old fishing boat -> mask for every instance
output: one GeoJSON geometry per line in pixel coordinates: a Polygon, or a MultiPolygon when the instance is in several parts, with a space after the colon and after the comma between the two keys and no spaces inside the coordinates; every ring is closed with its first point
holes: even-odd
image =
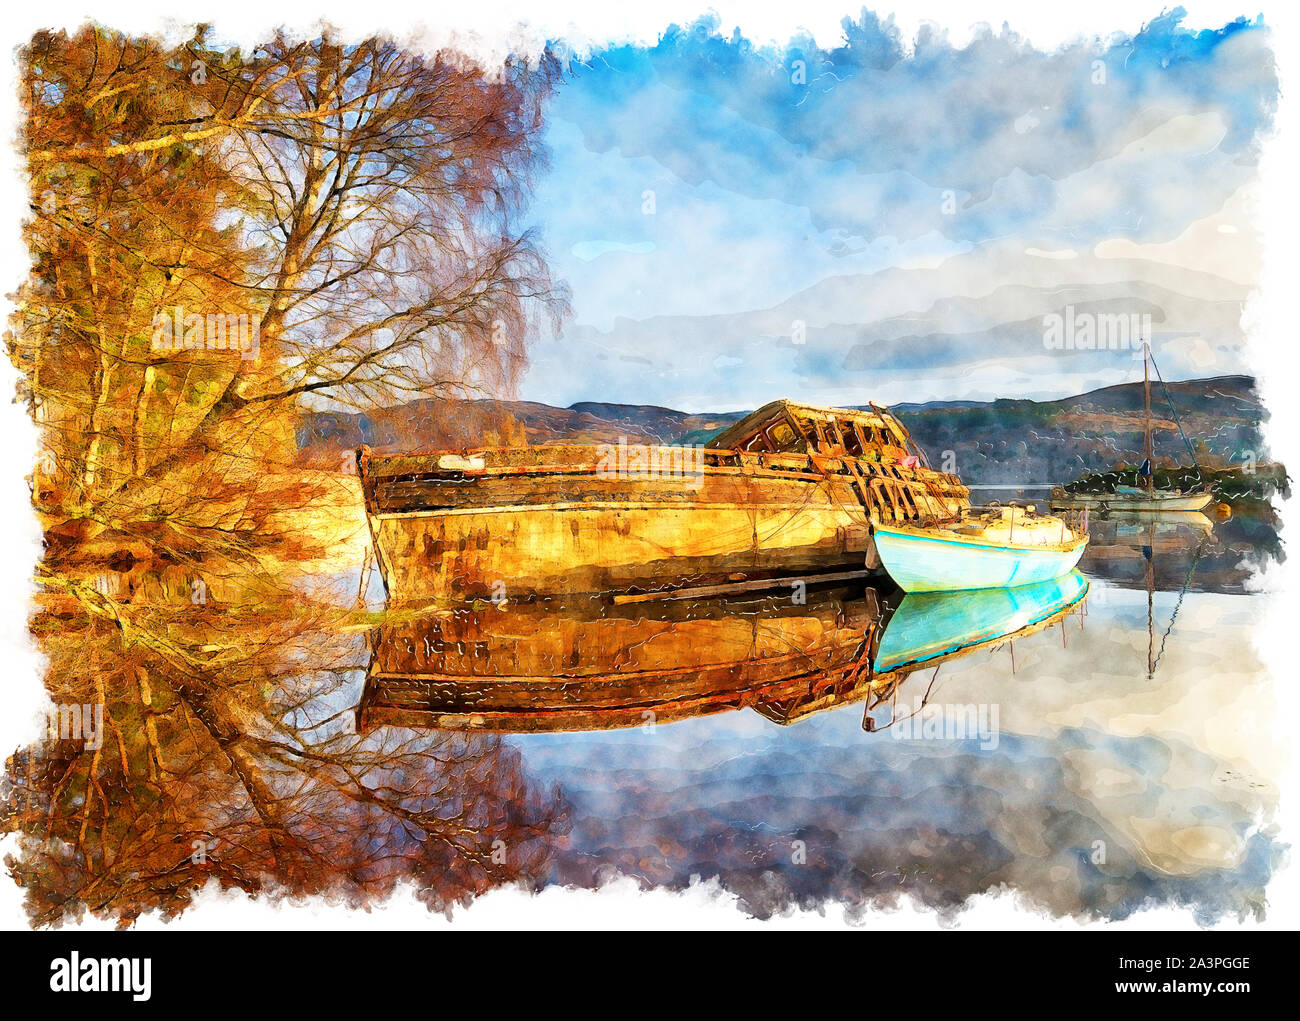
{"type": "Polygon", "coordinates": [[[874,567],[872,528],[961,518],[969,506],[969,491],[956,476],[934,470],[889,409],[862,410],[816,407],[782,400],[758,409],[702,446],[618,444],[517,446],[414,454],[377,454],[361,447],[357,461],[376,557],[391,603],[473,598],[515,598],[545,592],[660,591],[683,585],[703,586],[874,567]]]}
{"type": "Polygon", "coordinates": [[[1156,490],[1154,476],[1154,452],[1150,370],[1154,366],[1171,414],[1199,477],[1200,473],[1194,450],[1183,432],[1173,401],[1155,363],[1149,343],[1143,343],[1144,374],[1144,423],[1145,461],[1137,473],[1141,486],[1116,484],[1105,492],[1082,492],[1077,484],[1053,489],[1051,503],[1052,509],[1095,509],[1101,511],[1136,512],[1195,512],[1205,508],[1213,501],[1213,494],[1203,484],[1187,493],[1180,489],[1156,490]]]}
{"type": "Polygon", "coordinates": [[[1085,521],[1038,514],[1035,505],[975,508],[957,517],[914,524],[877,524],[873,530],[876,555],[893,580],[908,593],[997,588],[1036,584],[1065,576],[1077,566],[1089,541],[1085,521]]]}

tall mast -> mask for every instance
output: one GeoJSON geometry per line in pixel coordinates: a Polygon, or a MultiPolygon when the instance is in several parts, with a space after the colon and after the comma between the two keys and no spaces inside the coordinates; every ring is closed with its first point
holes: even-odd
{"type": "Polygon", "coordinates": [[[1144,342],[1143,348],[1144,358],[1144,399],[1145,449],[1148,470],[1147,481],[1147,490],[1149,495],[1153,494],[1154,484],[1153,444],[1152,439],[1149,367],[1149,342],[1144,342]]]}

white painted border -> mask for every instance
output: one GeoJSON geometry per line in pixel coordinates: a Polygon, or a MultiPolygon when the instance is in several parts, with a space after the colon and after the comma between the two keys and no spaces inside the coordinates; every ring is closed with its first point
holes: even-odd
{"type": "MultiPolygon", "coordinates": [[[[232,41],[255,39],[277,24],[311,31],[324,18],[348,35],[387,29],[430,46],[453,44],[490,59],[562,35],[580,49],[584,41],[653,40],[671,22],[688,23],[712,7],[726,32],[737,25],[755,42],[782,40],[805,28],[824,46],[838,41],[842,17],[856,14],[863,0],[711,0],[616,4],[603,0],[484,0],[451,8],[425,2],[355,4],[331,0],[223,0],[201,15],[232,41]]],[[[597,893],[551,889],[536,897],[514,890],[493,891],[452,921],[431,913],[405,889],[371,913],[313,904],[274,906],[233,893],[202,896],[169,930],[221,929],[509,929],[840,928],[844,914],[832,903],[824,915],[804,911],[763,924],[748,918],[717,887],[698,887],[684,893],[642,893],[628,880],[597,893]]],[[[1300,411],[1295,298],[1300,230],[1295,178],[1300,127],[1295,102],[1285,98],[1300,87],[1300,12],[1287,0],[1271,0],[1263,6],[1182,0],[1190,27],[1219,27],[1237,16],[1253,17],[1260,9],[1272,28],[1284,99],[1263,161],[1260,221],[1264,229],[1265,269],[1261,290],[1247,310],[1253,367],[1272,418],[1267,436],[1274,455],[1295,470],[1300,464],[1300,411]]],[[[24,479],[35,460],[35,433],[23,410],[9,401],[16,375],[6,358],[0,374],[0,528],[6,555],[0,575],[0,641],[9,668],[1,682],[0,753],[6,754],[31,736],[42,702],[38,657],[27,642],[25,621],[38,536],[24,479]]],[[[1135,31],[1168,4],[1113,0],[1066,6],[1034,0],[921,0],[903,5],[886,0],[873,6],[882,15],[892,7],[906,39],[925,21],[939,24],[960,44],[978,22],[1010,26],[1040,49],[1080,37],[1135,31]]],[[[1291,638],[1298,610],[1294,561],[1273,568],[1262,583],[1277,592],[1258,646],[1278,681],[1278,732],[1291,731],[1300,702],[1291,638]]],[[[8,143],[15,136],[17,69],[10,54],[40,27],[78,27],[91,13],[84,4],[50,0],[39,4],[5,4],[1,41],[10,53],[0,91],[0,133],[8,143]]],[[[0,292],[8,292],[25,276],[27,263],[15,225],[26,212],[17,151],[0,144],[0,292]]],[[[977,897],[959,921],[963,928],[1072,929],[1077,923],[1048,919],[1018,906],[1012,894],[977,897]]],[[[151,0],[98,0],[92,14],[99,22],[132,31],[181,30],[176,4],[151,0]]],[[[1269,887],[1269,929],[1295,929],[1300,915],[1295,867],[1279,872],[1269,887]]],[[[1196,928],[1187,909],[1161,908],[1106,927],[1115,930],[1196,928]]],[[[934,929],[935,915],[909,906],[870,918],[870,928],[934,929]]],[[[26,929],[20,891],[8,877],[0,876],[0,926],[26,929]]],[[[1293,836],[1300,780],[1292,754],[1283,787],[1283,839],[1293,836]]],[[[161,928],[157,918],[147,918],[140,928],[161,928]]],[[[86,928],[111,929],[111,923],[94,921],[86,928]]]]}

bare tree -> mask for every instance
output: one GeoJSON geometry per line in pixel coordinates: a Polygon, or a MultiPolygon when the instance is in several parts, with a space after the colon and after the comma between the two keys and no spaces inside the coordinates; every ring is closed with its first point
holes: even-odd
{"type": "Polygon", "coordinates": [[[24,99],[33,214],[27,234],[35,262],[9,341],[35,415],[47,432],[52,468],[38,471],[35,488],[56,570],[62,557],[93,558],[125,544],[137,558],[185,559],[220,554],[256,570],[258,550],[286,544],[271,525],[273,509],[309,505],[321,491],[292,470],[296,415],[314,403],[374,407],[410,398],[507,391],[524,363],[528,341],[567,309],[564,289],[552,282],[535,239],[520,223],[532,176],[544,162],[538,138],[554,65],[509,64],[491,73],[445,54],[425,57],[378,38],[354,44],[274,38],[248,55],[217,52],[203,30],[181,50],[88,27],[75,37],[42,33],[26,51],[24,99]],[[246,314],[258,339],[255,358],[212,345],[211,323],[246,314]],[[206,320],[210,335],[180,349],[158,344],[158,327],[206,320]]]}

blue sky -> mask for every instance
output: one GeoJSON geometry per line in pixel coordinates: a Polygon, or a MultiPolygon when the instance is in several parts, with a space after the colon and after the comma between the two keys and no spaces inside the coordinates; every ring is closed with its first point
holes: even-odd
{"type": "Polygon", "coordinates": [[[1068,296],[1100,309],[1155,311],[1154,348],[1172,378],[1246,371],[1250,360],[1231,309],[1249,294],[1258,245],[1248,213],[1260,144],[1270,126],[1278,89],[1267,31],[1257,19],[1242,19],[1215,30],[1185,30],[1180,9],[1153,19],[1137,34],[1084,39],[1050,52],[1036,50],[1007,27],[985,31],[960,48],[931,26],[910,40],[866,10],[845,23],[842,45],[823,49],[806,37],[760,49],[738,34],[720,36],[715,19],[667,29],[655,46],[617,45],[574,56],[548,118],[551,168],[540,182],[533,211],[558,273],[573,287],[575,316],[560,339],[538,343],[520,396],[555,403],[606,399],[700,410],[750,407],[782,395],[831,402],[1062,394],[1131,377],[1132,361],[1048,357],[1030,328],[1068,296]]]}

